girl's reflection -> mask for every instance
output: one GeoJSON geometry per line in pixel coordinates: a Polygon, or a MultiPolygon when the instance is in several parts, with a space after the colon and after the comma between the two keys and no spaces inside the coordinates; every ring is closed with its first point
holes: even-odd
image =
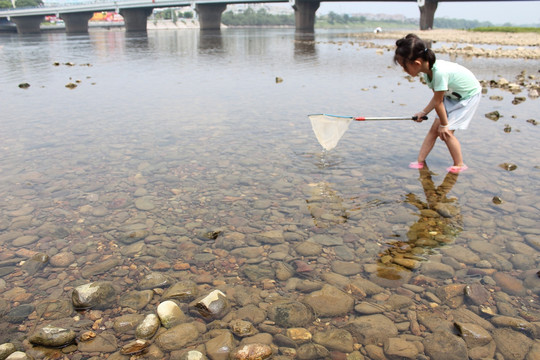
{"type": "Polygon", "coordinates": [[[426,200],[422,201],[417,195],[410,193],[406,195],[405,202],[415,207],[418,211],[418,220],[409,228],[406,241],[399,240],[387,243],[388,247],[379,255],[379,276],[387,278],[400,278],[397,274],[405,268],[412,270],[419,266],[419,261],[423,260],[425,255],[433,248],[452,242],[462,229],[462,219],[456,197],[448,198],[448,194],[456,183],[459,175],[448,172],[443,181],[437,188],[434,183],[431,172],[426,164],[419,172],[419,179],[423,188],[426,200]]]}

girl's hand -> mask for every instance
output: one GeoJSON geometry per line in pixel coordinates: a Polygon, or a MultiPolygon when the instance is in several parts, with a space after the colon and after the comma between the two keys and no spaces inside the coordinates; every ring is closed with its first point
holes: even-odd
{"type": "Polygon", "coordinates": [[[414,118],[414,121],[418,122],[422,122],[423,120],[423,118],[426,114],[425,113],[421,111],[421,112],[416,113],[413,118],[414,118]]]}
{"type": "Polygon", "coordinates": [[[443,127],[439,126],[438,130],[438,134],[441,140],[446,141],[449,137],[451,134],[450,129],[449,131],[448,127],[443,127]]]}

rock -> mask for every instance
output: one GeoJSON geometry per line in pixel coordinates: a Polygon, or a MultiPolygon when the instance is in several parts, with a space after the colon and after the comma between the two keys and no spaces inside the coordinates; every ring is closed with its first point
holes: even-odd
{"type": "Polygon", "coordinates": [[[77,335],[74,330],[57,327],[51,325],[47,325],[33,333],[29,338],[29,341],[33,344],[45,346],[50,347],[61,347],[71,343],[77,335]]]}
{"type": "Polygon", "coordinates": [[[422,264],[421,268],[421,272],[426,276],[441,279],[445,279],[452,278],[455,274],[454,269],[450,266],[442,263],[436,262],[427,261],[422,264]]]}
{"type": "Polygon", "coordinates": [[[153,202],[151,197],[145,196],[141,197],[140,197],[135,200],[135,207],[139,210],[147,211],[152,210],[156,207],[155,206],[153,202]]]}
{"type": "Polygon", "coordinates": [[[121,264],[121,260],[116,258],[110,258],[92,265],[84,266],[81,270],[81,274],[83,278],[90,278],[96,275],[104,274],[104,273],[108,272],[117,266],[121,264]]]}
{"type": "Polygon", "coordinates": [[[272,350],[269,345],[256,343],[250,343],[252,344],[247,344],[240,347],[234,350],[230,355],[230,359],[237,360],[262,360],[268,358],[272,356],[272,350]]]}
{"type": "Polygon", "coordinates": [[[3,343],[5,344],[0,344],[0,359],[4,360],[5,359],[10,355],[16,351],[16,348],[14,344],[10,343],[3,343]]]}
{"type": "Polygon", "coordinates": [[[298,359],[302,360],[321,359],[328,359],[330,354],[328,350],[324,347],[320,345],[311,343],[307,343],[302,345],[297,349],[297,353],[298,359]]]}
{"type": "Polygon", "coordinates": [[[425,348],[425,352],[431,359],[444,360],[459,360],[468,359],[467,347],[465,341],[457,336],[456,336],[451,333],[443,331],[438,331],[428,335],[423,342],[425,348]]]}
{"type": "Polygon", "coordinates": [[[507,328],[503,328],[501,329],[496,329],[491,333],[494,339],[497,346],[497,351],[501,353],[504,357],[504,359],[524,359],[528,353],[533,344],[533,341],[525,335],[507,328]]]}
{"type": "Polygon", "coordinates": [[[484,346],[490,343],[493,339],[489,332],[480,326],[476,324],[468,323],[461,323],[457,322],[453,325],[458,329],[460,335],[467,345],[469,349],[477,347],[484,346]]]}
{"type": "Polygon", "coordinates": [[[501,117],[500,113],[497,111],[493,111],[488,113],[487,114],[486,112],[485,117],[491,120],[496,121],[501,117]]]}
{"type": "Polygon", "coordinates": [[[140,310],[147,306],[153,298],[154,292],[151,290],[144,290],[142,291],[131,291],[122,295],[118,301],[119,305],[124,307],[128,307],[135,310],[140,310]]]}
{"type": "Polygon", "coordinates": [[[22,304],[10,310],[5,316],[5,318],[8,322],[16,324],[27,320],[29,315],[35,310],[35,307],[31,304],[22,304]]]}
{"type": "Polygon", "coordinates": [[[34,360],[33,357],[30,356],[23,352],[19,351],[16,351],[12,353],[4,360],[34,360]]]}
{"type": "Polygon", "coordinates": [[[121,348],[121,354],[127,355],[131,355],[143,352],[145,350],[151,345],[151,342],[147,340],[143,340],[137,339],[125,345],[121,348]]]}
{"type": "MultiPolygon", "coordinates": [[[[207,357],[199,351],[195,350],[191,350],[184,353],[180,356],[179,360],[207,360],[207,357]]],[[[173,359],[172,356],[171,359],[173,359]]]]}
{"type": "Polygon", "coordinates": [[[362,302],[358,304],[354,307],[355,311],[360,314],[367,315],[376,314],[384,312],[386,310],[383,306],[369,303],[370,302],[362,302]]]}
{"type": "Polygon", "coordinates": [[[138,325],[145,317],[141,314],[124,314],[114,319],[113,327],[117,334],[122,334],[133,333],[138,325]]]}
{"type": "Polygon", "coordinates": [[[278,301],[272,304],[268,309],[268,318],[276,323],[277,326],[288,328],[291,327],[301,327],[311,322],[314,318],[312,310],[307,306],[299,302],[292,300],[284,300],[282,301],[278,301]]]}
{"type": "Polygon", "coordinates": [[[449,246],[441,248],[441,252],[446,255],[451,257],[460,262],[467,264],[476,264],[481,260],[479,256],[467,248],[460,246],[449,246]]]}
{"type": "Polygon", "coordinates": [[[78,344],[78,350],[81,352],[94,353],[92,352],[103,353],[109,353],[114,352],[118,350],[117,340],[114,334],[106,331],[99,334],[93,339],[88,341],[80,342],[78,344]]]}
{"type": "Polygon", "coordinates": [[[465,292],[466,298],[471,302],[476,305],[481,305],[488,301],[491,296],[489,292],[482,284],[478,283],[473,283],[465,287],[465,292]]]}
{"type": "Polygon", "coordinates": [[[234,335],[235,335],[242,338],[254,335],[257,333],[257,329],[253,326],[253,324],[248,321],[247,321],[236,319],[237,320],[233,320],[229,323],[229,327],[234,335]]]}
{"type": "Polygon", "coordinates": [[[535,337],[536,333],[536,329],[534,325],[523,319],[514,317],[506,316],[495,316],[490,320],[495,326],[500,328],[503,327],[508,327],[514,330],[527,333],[533,337],[535,337]]]}
{"type": "Polygon", "coordinates": [[[162,273],[158,272],[153,272],[144,276],[142,280],[139,282],[138,287],[139,290],[152,290],[150,289],[169,287],[173,283],[172,279],[168,276],[162,273]]]}
{"type": "Polygon", "coordinates": [[[205,343],[206,353],[208,357],[212,360],[229,360],[229,355],[235,347],[235,343],[234,336],[229,332],[227,331],[213,338],[205,343]]]}
{"type": "Polygon", "coordinates": [[[153,314],[148,314],[140,324],[136,327],[135,334],[137,339],[151,339],[160,327],[160,321],[157,315],[153,314]]]}
{"type": "Polygon", "coordinates": [[[191,323],[183,323],[175,326],[161,333],[156,337],[155,342],[161,350],[169,351],[178,350],[184,348],[188,344],[198,339],[200,334],[197,326],[191,323]]]}
{"type": "Polygon", "coordinates": [[[224,293],[219,290],[214,290],[207,295],[195,301],[190,304],[190,308],[194,312],[202,316],[206,320],[213,320],[220,319],[226,315],[231,309],[229,301],[224,293]]]}
{"type": "Polygon", "coordinates": [[[322,316],[337,316],[344,315],[352,311],[354,306],[354,298],[335,287],[330,285],[324,285],[321,290],[313,292],[305,297],[304,302],[312,308],[317,315],[322,316]]]}
{"type": "Polygon", "coordinates": [[[115,299],[116,291],[112,284],[112,283],[104,281],[98,281],[76,287],[72,293],[72,300],[73,306],[77,309],[85,309],[94,308],[99,309],[104,308],[111,304],[115,299]]]}
{"type": "Polygon", "coordinates": [[[418,349],[413,343],[401,338],[387,338],[384,343],[384,353],[389,360],[416,359],[418,354],[418,349]]]}
{"type": "Polygon", "coordinates": [[[319,256],[322,252],[323,246],[314,242],[306,241],[299,244],[295,247],[295,250],[299,255],[308,257],[315,256],[319,256]]]}
{"type": "Polygon", "coordinates": [[[363,316],[350,321],[345,327],[353,336],[357,338],[358,342],[364,345],[382,343],[388,338],[397,336],[398,331],[394,323],[384,315],[380,314],[373,315],[363,316]]]}
{"type": "Polygon", "coordinates": [[[70,252],[61,252],[51,257],[49,262],[52,266],[64,268],[69,266],[70,265],[75,262],[75,256],[70,252]]]}
{"type": "Polygon", "coordinates": [[[526,290],[522,283],[522,281],[508,274],[502,272],[498,272],[493,275],[493,278],[497,284],[499,286],[506,292],[510,294],[518,296],[522,296],[526,294],[526,290]]]}
{"type": "Polygon", "coordinates": [[[187,318],[185,314],[175,302],[170,300],[166,300],[158,305],[156,312],[163,326],[168,329],[182,322],[185,322],[187,318]]]}
{"type": "Polygon", "coordinates": [[[287,334],[287,338],[291,339],[295,344],[301,344],[312,341],[313,336],[310,331],[304,328],[288,328],[286,334],[287,334]]]}
{"type": "Polygon", "coordinates": [[[191,302],[199,295],[199,291],[196,283],[189,280],[176,283],[166,290],[162,297],[163,300],[173,299],[177,300],[181,302],[191,302]]]}
{"type": "Polygon", "coordinates": [[[341,329],[327,329],[329,330],[316,332],[313,337],[313,342],[321,345],[330,350],[334,350],[339,351],[346,353],[351,353],[354,349],[354,341],[351,333],[345,330],[341,329]]]}

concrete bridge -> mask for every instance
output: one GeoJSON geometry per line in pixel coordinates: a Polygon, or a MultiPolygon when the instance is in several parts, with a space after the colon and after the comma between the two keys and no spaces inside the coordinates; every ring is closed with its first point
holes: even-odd
{"type": "MultiPolygon", "coordinates": [[[[88,32],[88,23],[94,12],[109,11],[115,11],[124,17],[126,31],[147,31],[147,19],[152,13],[155,8],[160,8],[190,6],[195,8],[199,18],[200,28],[204,30],[214,30],[220,28],[221,16],[228,4],[271,3],[290,3],[295,13],[295,25],[297,30],[313,33],[315,21],[315,14],[320,5],[321,0],[116,0],[95,0],[94,2],[57,6],[8,9],[0,10],[0,17],[8,18],[16,25],[18,33],[36,33],[40,31],[40,26],[46,15],[56,15],[63,19],[65,24],[67,33],[83,33],[88,32]]],[[[322,0],[327,2],[360,1],[418,2],[420,14],[420,30],[429,29],[433,27],[434,16],[438,3],[442,1],[448,2],[465,1],[469,0],[322,0]]],[[[488,1],[512,1],[510,0],[474,0],[475,2],[488,1]]]]}

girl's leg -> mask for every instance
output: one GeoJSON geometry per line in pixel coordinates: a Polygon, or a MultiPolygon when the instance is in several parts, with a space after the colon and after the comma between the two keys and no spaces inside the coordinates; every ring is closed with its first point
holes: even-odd
{"type": "Polygon", "coordinates": [[[426,158],[430,152],[433,148],[438,136],[439,119],[437,117],[426,135],[419,152],[417,159],[418,163],[424,163],[426,158]]]}
{"type": "Polygon", "coordinates": [[[454,163],[453,165],[457,167],[463,167],[464,165],[463,160],[460,143],[454,134],[454,131],[450,131],[451,135],[447,138],[446,143],[454,163]]]}

